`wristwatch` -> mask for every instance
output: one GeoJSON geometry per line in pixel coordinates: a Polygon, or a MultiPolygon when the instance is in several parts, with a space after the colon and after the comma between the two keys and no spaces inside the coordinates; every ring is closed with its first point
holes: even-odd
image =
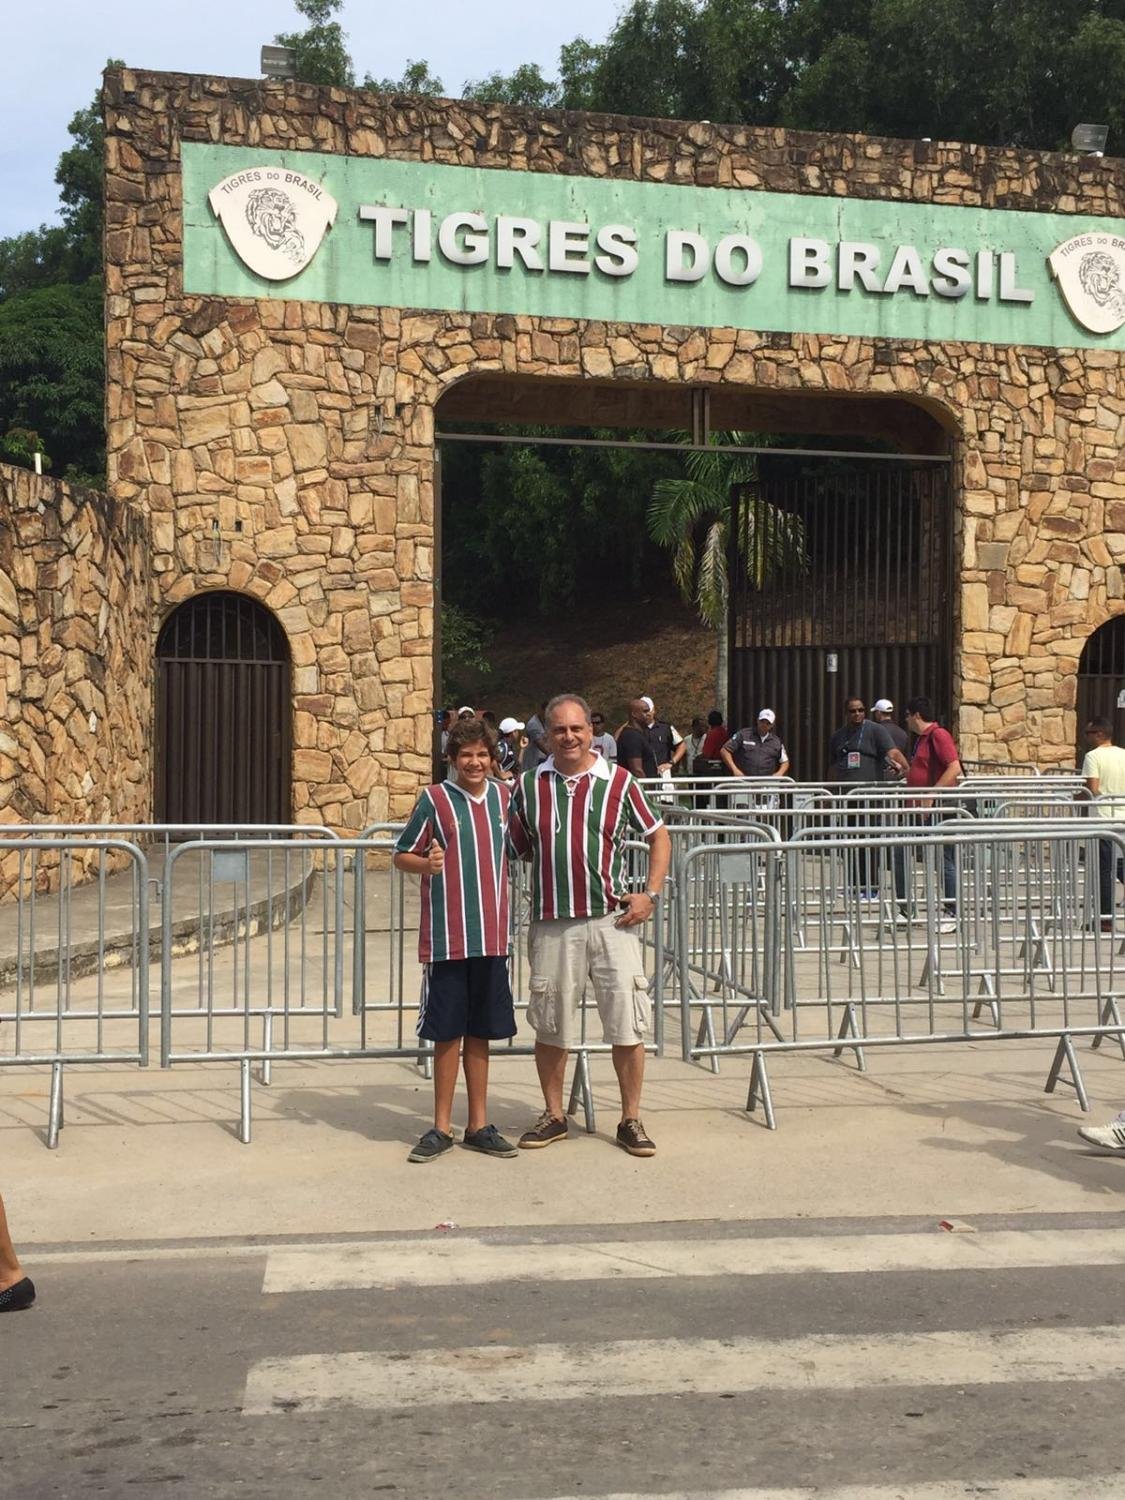
{"type": "Polygon", "coordinates": [[[647,887],[643,893],[654,903],[660,894],[660,892],[647,887]]]}

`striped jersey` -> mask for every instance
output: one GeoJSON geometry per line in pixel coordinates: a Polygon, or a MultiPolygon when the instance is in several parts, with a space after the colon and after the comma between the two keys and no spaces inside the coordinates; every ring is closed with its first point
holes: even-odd
{"type": "Polygon", "coordinates": [[[662,825],[638,783],[624,767],[612,766],[598,755],[591,768],[570,780],[555,769],[552,757],[536,770],[522,773],[513,790],[509,826],[509,843],[516,856],[530,859],[532,880],[531,915],[534,920],[603,916],[617,909],[627,889],[625,882],[625,842],[630,832],[646,838],[662,825]]]}
{"type": "Polygon", "coordinates": [[[425,856],[435,838],[446,852],[442,874],[421,876],[421,915],[419,931],[419,959],[422,963],[509,955],[509,894],[505,831],[511,794],[509,786],[490,779],[480,799],[470,796],[457,782],[449,780],[424,789],[395,845],[395,851],[425,856]]]}

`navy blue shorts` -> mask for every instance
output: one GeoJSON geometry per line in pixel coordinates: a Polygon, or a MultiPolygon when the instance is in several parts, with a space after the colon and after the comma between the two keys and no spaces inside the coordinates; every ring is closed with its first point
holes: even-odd
{"type": "Polygon", "coordinates": [[[473,957],[465,959],[435,962],[424,967],[420,1014],[417,1029],[418,1037],[434,1042],[450,1041],[466,1036],[490,1040],[505,1040],[517,1034],[507,957],[473,957]]]}

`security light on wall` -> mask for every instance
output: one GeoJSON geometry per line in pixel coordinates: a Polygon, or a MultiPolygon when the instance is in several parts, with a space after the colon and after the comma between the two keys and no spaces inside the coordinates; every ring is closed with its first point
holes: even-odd
{"type": "Polygon", "coordinates": [[[1080,123],[1074,127],[1071,137],[1071,144],[1074,150],[1084,155],[1103,156],[1108,136],[1108,127],[1100,124],[1080,123]]]}
{"type": "Polygon", "coordinates": [[[295,76],[296,54],[293,48],[269,44],[261,46],[260,63],[262,75],[266,78],[291,78],[295,76]]]}

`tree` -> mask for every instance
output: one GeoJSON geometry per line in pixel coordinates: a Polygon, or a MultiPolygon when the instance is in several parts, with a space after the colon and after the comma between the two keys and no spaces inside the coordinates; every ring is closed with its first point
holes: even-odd
{"type": "MultiPolygon", "coordinates": [[[[646,518],[650,537],[672,555],[673,576],[684,600],[695,607],[702,622],[717,632],[719,647],[717,663],[717,702],[725,704],[727,680],[727,641],[726,620],[729,591],[728,551],[732,493],[737,486],[755,484],[758,476],[755,455],[724,452],[723,447],[750,447],[762,441],[756,434],[735,430],[714,435],[714,445],[704,450],[692,449],[683,455],[683,477],[663,477],[654,484],[646,518]]],[[[760,590],[780,571],[804,567],[806,538],[801,519],[772,506],[740,507],[742,530],[738,545],[751,586],[760,590]]],[[[676,439],[688,443],[690,435],[679,432],[676,439]]]]}
{"type": "Polygon", "coordinates": [[[94,277],[79,285],[61,284],[19,293],[0,303],[0,432],[21,426],[42,435],[44,442],[64,477],[95,485],[104,483],[105,446],[104,425],[103,297],[101,278],[94,277]]]}
{"type": "Polygon", "coordinates": [[[396,94],[407,94],[438,98],[444,94],[444,86],[441,79],[430,73],[428,62],[409,59],[401,79],[396,80],[388,78],[377,80],[369,73],[364,77],[363,88],[380,92],[396,94]]]}
{"type": "Polygon", "coordinates": [[[275,38],[277,44],[290,48],[295,54],[295,77],[303,82],[341,87],[354,87],[355,79],[351,56],[346,47],[346,36],[339,22],[331,18],[342,8],[343,0],[294,0],[295,9],[311,23],[303,31],[278,34],[275,38]]]}
{"type": "Polygon", "coordinates": [[[537,64],[522,64],[507,76],[497,71],[478,81],[466,81],[463,87],[463,97],[475,100],[541,109],[553,107],[558,101],[560,85],[545,78],[537,64]]]}

